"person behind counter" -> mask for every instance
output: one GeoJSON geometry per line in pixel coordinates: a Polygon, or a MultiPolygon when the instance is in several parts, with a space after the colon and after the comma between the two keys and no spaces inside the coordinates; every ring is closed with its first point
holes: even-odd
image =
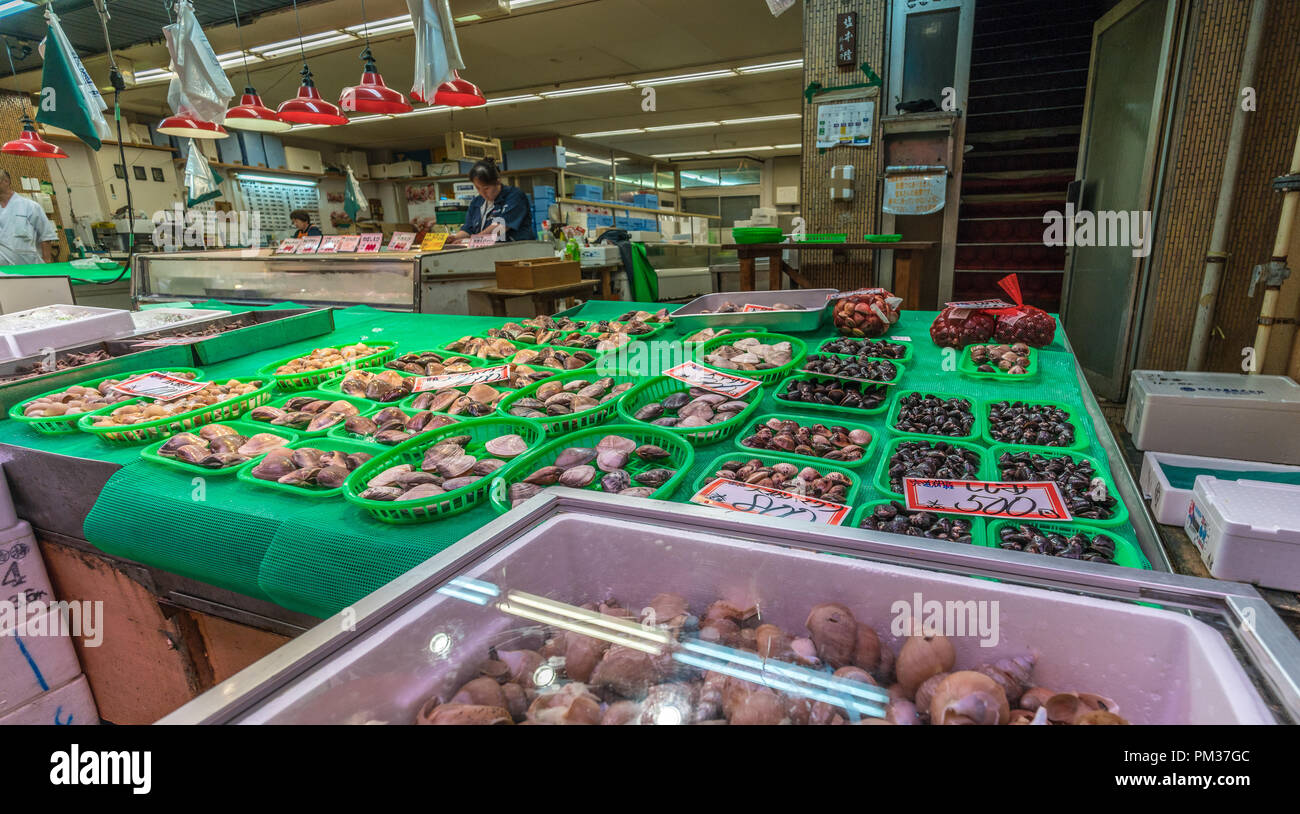
{"type": "Polygon", "coordinates": [[[529,223],[530,207],[526,194],[519,188],[503,184],[494,160],[488,159],[476,162],[469,172],[469,178],[478,193],[471,203],[463,227],[449,239],[449,243],[463,242],[474,236],[493,233],[493,221],[499,220],[505,223],[505,240],[510,241],[528,240],[536,238],[529,223]]]}
{"type": "Polygon", "coordinates": [[[8,171],[0,168],[0,266],[48,263],[52,261],[52,243],[58,239],[54,228],[39,204],[29,198],[16,194],[13,189],[11,176],[8,171]]]}
{"type": "Polygon", "coordinates": [[[311,225],[309,213],[307,211],[299,209],[293,211],[290,215],[291,220],[294,230],[293,238],[301,238],[313,236],[321,236],[322,233],[318,226],[311,225]]]}

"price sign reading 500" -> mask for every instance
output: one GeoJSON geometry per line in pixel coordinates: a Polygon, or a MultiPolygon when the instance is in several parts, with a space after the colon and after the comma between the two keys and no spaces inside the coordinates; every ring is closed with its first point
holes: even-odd
{"type": "Polygon", "coordinates": [[[904,478],[904,487],[907,509],[1036,520],[1070,520],[1071,516],[1058,486],[1053,482],[989,482],[904,478]]]}

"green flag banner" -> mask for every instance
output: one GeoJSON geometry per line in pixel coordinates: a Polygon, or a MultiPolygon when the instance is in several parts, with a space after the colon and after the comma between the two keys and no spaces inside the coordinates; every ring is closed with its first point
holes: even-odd
{"type": "Polygon", "coordinates": [[[99,98],[98,93],[76,54],[70,47],[55,18],[51,15],[44,46],[44,60],[41,96],[36,121],[72,132],[94,150],[100,149],[103,137],[110,131],[100,109],[92,108],[90,93],[82,86],[88,86],[95,98],[99,98]]]}

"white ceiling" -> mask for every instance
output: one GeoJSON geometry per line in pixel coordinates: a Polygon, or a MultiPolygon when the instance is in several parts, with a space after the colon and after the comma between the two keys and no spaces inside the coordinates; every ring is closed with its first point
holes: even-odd
{"type": "MultiPolygon", "coordinates": [[[[797,59],[802,49],[801,14],[773,18],[762,0],[555,0],[515,11],[510,17],[457,25],[460,47],[468,67],[463,76],[481,86],[489,100],[565,87],[586,86],[797,59]]],[[[504,138],[555,134],[562,135],[801,112],[802,71],[797,69],[656,87],[656,111],[642,111],[642,93],[638,89],[410,116],[288,134],[311,140],[363,148],[428,148],[448,130],[464,130],[504,138]]],[[[593,142],[646,155],[797,143],[801,140],[799,119],[772,122],[592,138],[593,142]]],[[[321,95],[334,100],[343,87],[359,81],[361,40],[306,52],[321,95]]],[[[408,31],[374,37],[371,44],[381,73],[388,84],[406,93],[413,81],[414,36],[408,31]]],[[[293,54],[250,67],[252,83],[272,108],[296,92],[302,60],[293,54]]],[[[362,23],[357,0],[325,0],[299,5],[304,35],[362,23]]],[[[297,37],[293,11],[266,14],[242,28],[245,46],[250,47],[297,37]]],[[[152,115],[167,115],[166,81],[127,89],[121,100],[125,109],[152,115]]],[[[118,53],[119,63],[136,71],[167,67],[167,52],[163,45],[144,45],[118,53]]],[[[408,13],[404,0],[366,0],[367,18],[373,21],[408,13]]],[[[206,31],[217,54],[241,50],[234,25],[206,31]]],[[[39,72],[33,71],[0,84],[32,91],[39,85],[39,72]]],[[[85,64],[101,85],[108,85],[103,57],[89,57],[85,64]]],[[[226,70],[237,93],[245,82],[242,68],[234,64],[226,70]]],[[[797,153],[798,149],[752,153],[758,157],[797,153]]]]}

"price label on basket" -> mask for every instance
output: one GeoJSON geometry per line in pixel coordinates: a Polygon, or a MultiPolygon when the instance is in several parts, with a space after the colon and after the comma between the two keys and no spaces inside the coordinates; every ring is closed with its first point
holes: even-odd
{"type": "Polygon", "coordinates": [[[833,526],[840,526],[850,513],[850,507],[782,490],[750,484],[723,478],[716,478],[701,489],[691,498],[691,502],[728,510],[833,526]]]}
{"type": "Polygon", "coordinates": [[[742,313],[755,312],[764,312],[777,310],[772,307],[754,304],[747,304],[742,307],[741,311],[742,313]]]}
{"type": "Polygon", "coordinates": [[[691,385],[734,398],[738,398],[752,391],[760,385],[759,381],[713,370],[693,362],[686,362],[665,371],[665,375],[691,385]]]}
{"type": "Polygon", "coordinates": [[[854,296],[862,296],[870,294],[882,294],[889,293],[885,289],[878,287],[874,287],[845,292],[838,292],[833,294],[827,295],[826,299],[829,301],[842,299],[854,296]]]}
{"type": "Polygon", "coordinates": [[[461,373],[445,374],[438,376],[416,378],[413,384],[412,392],[419,392],[490,383],[507,380],[512,374],[511,365],[501,365],[493,367],[479,369],[461,373]]]}
{"type": "Polygon", "coordinates": [[[1059,488],[1055,482],[990,482],[904,478],[905,503],[908,509],[1030,520],[1056,520],[1067,521],[1072,519],[1059,488]]]}
{"type": "Polygon", "coordinates": [[[169,375],[155,371],[134,377],[113,386],[113,390],[130,396],[151,398],[160,401],[170,401],[198,391],[204,388],[209,382],[199,382],[169,375]]]}

